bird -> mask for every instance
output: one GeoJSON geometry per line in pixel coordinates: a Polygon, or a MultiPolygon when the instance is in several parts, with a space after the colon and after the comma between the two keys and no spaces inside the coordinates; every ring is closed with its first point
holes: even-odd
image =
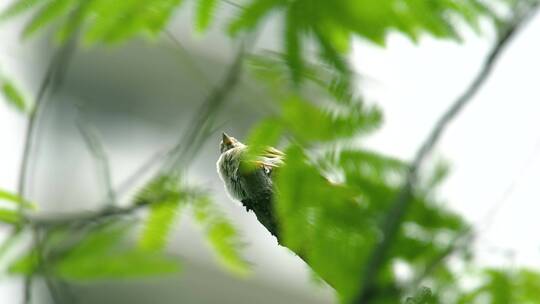
{"type": "Polygon", "coordinates": [[[241,202],[248,212],[250,211],[254,212],[257,218],[269,231],[273,235],[278,237],[278,225],[274,213],[274,203],[275,191],[273,179],[277,171],[285,162],[285,153],[273,147],[267,147],[263,149],[260,154],[251,157],[249,153],[249,147],[233,137],[223,133],[220,145],[220,155],[216,164],[218,173],[225,186],[226,191],[231,199],[241,202]]]}

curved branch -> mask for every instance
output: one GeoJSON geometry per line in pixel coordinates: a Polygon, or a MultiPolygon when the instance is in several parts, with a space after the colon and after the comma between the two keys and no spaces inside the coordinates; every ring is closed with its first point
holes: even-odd
{"type": "Polygon", "coordinates": [[[359,283],[360,285],[360,291],[354,302],[357,303],[368,303],[370,299],[374,296],[373,289],[379,270],[384,262],[388,251],[394,238],[398,232],[403,218],[407,211],[411,201],[417,181],[419,171],[425,160],[435,147],[442,135],[453,119],[457,117],[485,83],[491,73],[501,54],[512,38],[526,23],[535,14],[538,7],[538,2],[516,14],[516,18],[514,18],[500,34],[496,42],[489,53],[480,70],[472,82],[459,97],[452,103],[450,107],[439,119],[417,153],[411,166],[409,167],[403,187],[392,205],[382,227],[382,239],[376,246],[369,258],[367,265],[359,283]]]}

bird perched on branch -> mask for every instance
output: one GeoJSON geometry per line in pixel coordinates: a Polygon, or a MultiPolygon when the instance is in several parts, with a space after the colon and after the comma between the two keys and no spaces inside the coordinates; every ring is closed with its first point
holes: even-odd
{"type": "Polygon", "coordinates": [[[247,145],[243,144],[235,138],[223,133],[220,148],[221,154],[217,162],[217,169],[220,177],[224,183],[227,191],[231,198],[239,201],[243,204],[247,211],[253,211],[259,221],[277,238],[278,226],[274,215],[273,204],[274,189],[272,179],[277,168],[284,164],[285,154],[277,149],[270,147],[263,149],[259,155],[251,156],[247,145]]]}

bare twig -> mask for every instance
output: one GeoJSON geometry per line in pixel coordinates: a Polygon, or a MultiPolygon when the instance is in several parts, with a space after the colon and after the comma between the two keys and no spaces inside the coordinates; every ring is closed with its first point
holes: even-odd
{"type": "Polygon", "coordinates": [[[196,63],[196,61],[180,40],[175,37],[173,33],[167,30],[165,34],[173,43],[180,52],[182,56],[186,57],[187,60],[183,63],[194,73],[190,75],[195,74],[202,85],[208,88],[211,88],[212,84],[210,80],[207,76],[202,70],[196,63]]]}
{"type": "Polygon", "coordinates": [[[213,90],[211,92],[206,100],[201,105],[193,119],[189,124],[186,131],[173,149],[173,154],[170,161],[164,166],[164,171],[174,171],[180,169],[185,164],[189,162],[192,157],[204,142],[206,134],[211,127],[211,123],[231,92],[236,86],[241,75],[243,61],[245,56],[245,46],[243,42],[238,51],[232,64],[228,70],[222,83],[213,90]]]}
{"type": "Polygon", "coordinates": [[[82,120],[79,120],[77,125],[82,137],[84,140],[90,153],[94,156],[101,180],[103,181],[103,185],[106,193],[106,197],[107,203],[110,206],[114,205],[116,201],[116,195],[114,189],[113,189],[111,172],[109,159],[100,139],[96,131],[92,127],[82,120]]]}
{"type": "MultiPolygon", "coordinates": [[[[186,142],[193,145],[193,141],[197,138],[205,137],[200,135],[213,131],[205,122],[213,117],[225,102],[228,95],[236,85],[240,75],[242,63],[244,56],[244,46],[242,46],[236,56],[234,62],[227,72],[226,77],[222,84],[215,89],[203,103],[192,125],[181,138],[175,147],[169,151],[161,152],[154,156],[139,169],[134,176],[140,176],[147,170],[154,165],[159,157],[167,157],[172,161],[180,161],[185,160],[186,155],[183,153],[190,152],[192,148],[196,151],[199,146],[189,148],[185,147],[186,142]]],[[[145,202],[140,204],[123,207],[112,207],[108,206],[92,212],[86,212],[62,216],[32,217],[26,217],[27,221],[39,227],[55,227],[73,224],[74,223],[85,224],[112,217],[129,215],[152,204],[160,202],[145,202]]],[[[167,167],[170,170],[176,170],[177,166],[167,167]]]]}
{"type": "Polygon", "coordinates": [[[369,259],[366,267],[361,277],[360,286],[360,292],[353,302],[358,303],[367,303],[374,295],[372,291],[380,268],[384,262],[385,258],[394,238],[399,230],[403,217],[406,213],[411,202],[417,181],[419,171],[424,161],[431,152],[450,123],[463,109],[473,98],[485,82],[493,69],[497,60],[511,39],[533,15],[536,11],[538,4],[533,4],[524,11],[520,11],[516,16],[500,34],[495,44],[486,59],[479,72],[471,83],[462,94],[439,119],[417,153],[411,166],[409,167],[403,187],[394,201],[382,226],[382,238],[373,251],[369,259]]]}
{"type": "Polygon", "coordinates": [[[537,156],[540,149],[540,138],[536,144],[530,157],[524,162],[522,167],[517,176],[513,178],[507,188],[503,192],[501,196],[482,218],[479,228],[475,229],[471,226],[468,226],[460,231],[440,254],[427,264],[423,271],[413,280],[408,289],[411,290],[418,288],[422,281],[437,269],[445,260],[456,252],[468,245],[479,236],[487,230],[488,230],[492,223],[493,219],[502,206],[505,204],[515,188],[519,179],[530,166],[531,161],[537,156]]]}
{"type": "MultiPolygon", "coordinates": [[[[76,28],[58,51],[54,55],[47,69],[43,80],[39,88],[36,98],[33,111],[29,115],[26,130],[22,159],[20,169],[18,185],[18,196],[25,200],[27,195],[26,187],[27,179],[32,158],[34,153],[36,137],[36,133],[39,121],[46,107],[47,94],[53,92],[60,86],[64,79],[64,77],[77,45],[78,32],[78,28],[76,28]]],[[[33,278],[33,274],[29,273],[25,278],[24,285],[23,303],[29,304],[31,300],[31,293],[33,278]]],[[[39,232],[35,225],[30,224],[32,232],[33,240],[40,262],[44,260],[39,238],[39,232]]],[[[79,17],[83,4],[71,14],[69,23],[72,23],[79,17]]],[[[25,218],[24,213],[24,204],[19,204],[19,212],[22,218],[25,218]]],[[[50,276],[47,270],[43,274],[47,282],[50,282],[50,276]]],[[[56,302],[56,292],[54,288],[49,290],[56,302]]],[[[48,287],[54,287],[49,285],[48,287]]]]}

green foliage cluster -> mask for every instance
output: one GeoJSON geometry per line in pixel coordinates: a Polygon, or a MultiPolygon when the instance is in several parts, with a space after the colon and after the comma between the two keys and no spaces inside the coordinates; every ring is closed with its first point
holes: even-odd
{"type": "MultiPolygon", "coordinates": [[[[306,101],[301,91],[293,89],[276,92],[275,82],[287,76],[278,74],[286,64],[277,57],[271,60],[267,57],[264,63],[256,57],[253,64],[255,74],[267,79],[273,74],[274,80],[269,82],[276,95],[282,96],[281,112],[269,118],[252,132],[250,145],[277,144],[281,138],[288,142],[286,164],[277,175],[277,195],[276,208],[280,222],[281,242],[299,255],[328,283],[337,290],[342,300],[347,303],[355,296],[360,286],[359,278],[380,235],[379,227],[402,183],[407,167],[406,162],[363,148],[357,144],[358,139],[375,131],[381,125],[382,115],[376,107],[368,105],[345,86],[336,84],[336,77],[325,77],[325,73],[313,73],[310,80],[315,85],[310,91],[318,89],[318,96],[327,101],[317,104],[306,101]],[[271,142],[263,143],[265,138],[270,138],[271,142]],[[330,181],[330,177],[335,178],[338,183],[330,181]]],[[[440,175],[446,171],[438,168],[426,179],[423,193],[416,196],[403,228],[398,235],[377,282],[375,303],[398,303],[405,291],[406,282],[401,282],[393,268],[396,263],[403,264],[418,273],[446,250],[449,241],[468,227],[460,217],[444,208],[430,194],[442,179],[440,175]]],[[[451,274],[450,268],[444,264],[438,271],[451,274]]]]}
{"type": "MultiPolygon", "coordinates": [[[[120,217],[97,219],[95,223],[75,222],[68,225],[50,223],[42,236],[36,235],[41,239],[23,253],[18,253],[21,257],[9,262],[9,272],[13,274],[30,274],[39,273],[67,280],[84,281],[123,278],[132,278],[176,273],[181,269],[179,259],[167,253],[167,242],[175,220],[182,208],[189,208],[206,233],[209,243],[216,253],[218,259],[226,268],[239,275],[249,274],[249,266],[241,255],[242,242],[236,229],[222,213],[207,194],[183,185],[180,179],[172,176],[160,175],[148,183],[133,199],[133,207],[148,206],[149,210],[142,226],[137,222],[120,217]]],[[[24,221],[17,210],[0,209],[0,221],[17,227],[24,221]]],[[[0,199],[19,204],[24,203],[15,195],[1,190],[0,199]]],[[[6,252],[16,247],[13,236],[7,239],[0,252],[6,252]]]]}
{"type": "MultiPolygon", "coordinates": [[[[459,39],[459,26],[464,23],[479,30],[479,20],[483,17],[496,20],[496,15],[480,0],[436,0],[430,1],[414,0],[363,1],[349,0],[332,1],[320,0],[252,0],[244,6],[238,3],[241,12],[229,20],[228,31],[234,38],[239,32],[252,31],[265,21],[268,16],[278,14],[282,16],[284,21],[283,46],[285,50],[284,55],[294,81],[299,84],[303,79],[302,74],[305,64],[305,58],[311,57],[308,45],[313,41],[317,47],[317,57],[344,74],[350,73],[345,57],[348,53],[353,36],[361,37],[380,45],[384,45],[389,32],[400,32],[415,41],[424,33],[440,38],[459,39]]],[[[113,2],[106,0],[17,0],[0,15],[0,20],[5,20],[32,10],[33,15],[23,31],[23,37],[28,37],[49,26],[53,26],[57,37],[62,40],[71,35],[75,29],[80,29],[87,43],[114,43],[142,35],[153,37],[161,33],[176,9],[186,1],[180,0],[126,0],[113,2]]],[[[196,0],[195,28],[201,32],[208,29],[222,1],[216,0],[196,0]]],[[[495,0],[500,3],[506,0],[495,0]]]]}

